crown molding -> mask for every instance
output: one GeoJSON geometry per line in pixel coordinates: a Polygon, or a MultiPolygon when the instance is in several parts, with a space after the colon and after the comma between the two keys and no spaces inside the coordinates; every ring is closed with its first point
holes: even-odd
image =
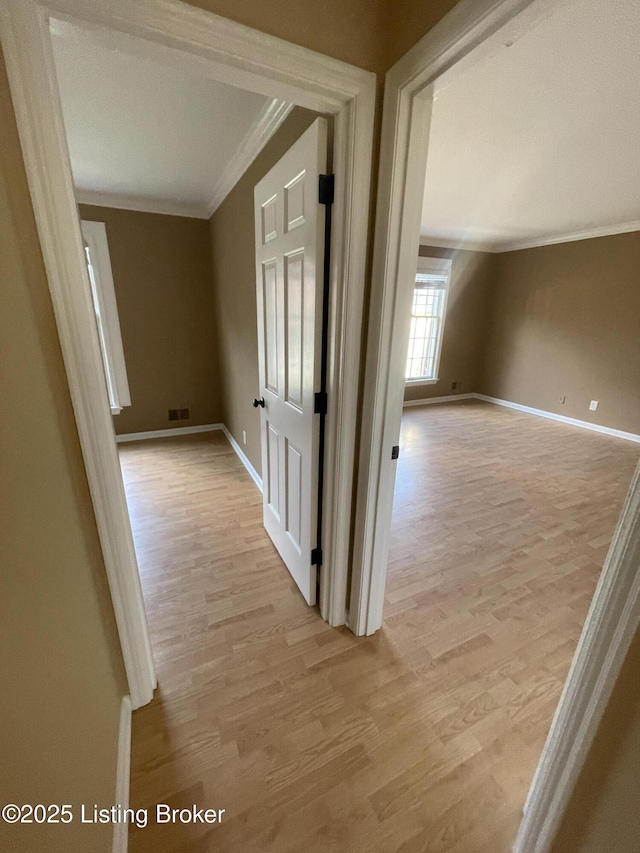
{"type": "Polygon", "coordinates": [[[576,232],[570,232],[559,235],[519,241],[511,241],[495,245],[491,251],[498,252],[507,252],[590,239],[607,236],[640,231],[640,220],[628,222],[609,226],[597,227],[576,232]]]}
{"type": "Polygon", "coordinates": [[[208,219],[209,215],[204,207],[198,205],[169,200],[155,199],[145,197],[80,189],[75,189],[76,203],[81,204],[150,213],[169,215],[190,218],[208,219]]]}
{"type": "Polygon", "coordinates": [[[559,244],[640,231],[640,219],[624,223],[608,226],[597,227],[574,232],[569,232],[558,235],[533,238],[525,240],[515,240],[502,242],[486,243],[478,241],[462,239],[431,238],[427,235],[420,235],[420,245],[440,248],[497,253],[503,253],[559,244]]]}
{"type": "Polygon", "coordinates": [[[209,219],[221,204],[292,110],[294,105],[279,99],[271,99],[253,124],[220,177],[206,205],[191,204],[177,201],[82,189],[75,189],[77,203],[104,207],[193,218],[209,219]]]}
{"type": "Polygon", "coordinates": [[[212,216],[258,155],[289,114],[293,108],[293,104],[277,99],[273,99],[265,107],[248,132],[218,181],[207,204],[207,213],[208,217],[212,216]]]}
{"type": "Polygon", "coordinates": [[[427,235],[421,235],[420,240],[420,246],[458,250],[486,252],[496,252],[496,245],[478,241],[459,239],[432,238],[427,235]]]}

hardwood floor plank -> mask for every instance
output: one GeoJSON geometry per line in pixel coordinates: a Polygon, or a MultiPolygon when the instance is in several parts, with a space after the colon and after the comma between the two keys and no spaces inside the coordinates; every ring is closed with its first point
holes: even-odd
{"type": "Polygon", "coordinates": [[[639,452],[636,445],[478,402],[410,409],[403,420],[383,630],[371,638],[356,638],[346,629],[331,629],[300,596],[262,526],[262,498],[222,434],[213,433],[119,445],[159,681],[155,701],[133,714],[131,806],[138,809],[158,803],[227,809],[220,825],[153,826],[130,829],[131,853],[296,853],[300,850],[383,853],[506,853],[511,849],[529,786],[639,452]]]}

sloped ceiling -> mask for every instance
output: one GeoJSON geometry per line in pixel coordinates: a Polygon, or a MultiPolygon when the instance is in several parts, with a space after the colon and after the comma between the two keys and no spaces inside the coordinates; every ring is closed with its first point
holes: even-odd
{"type": "Polygon", "coordinates": [[[206,217],[210,215],[284,118],[290,106],[279,101],[192,74],[145,55],[137,55],[124,48],[132,41],[119,43],[117,34],[95,34],[58,21],[52,23],[52,43],[75,184],[79,199],[133,207],[206,217]]]}

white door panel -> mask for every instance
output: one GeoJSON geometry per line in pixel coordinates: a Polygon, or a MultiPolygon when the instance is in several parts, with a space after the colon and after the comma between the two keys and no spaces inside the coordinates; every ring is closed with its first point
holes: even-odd
{"type": "Polygon", "coordinates": [[[315,392],[320,390],[324,239],[325,207],[318,202],[319,175],[327,171],[327,122],[318,118],[255,188],[256,269],[260,390],[264,405],[261,412],[262,458],[264,492],[264,525],[309,605],[316,602],[316,567],[311,565],[311,550],[316,547],[319,450],[319,417],[314,414],[315,392]]]}

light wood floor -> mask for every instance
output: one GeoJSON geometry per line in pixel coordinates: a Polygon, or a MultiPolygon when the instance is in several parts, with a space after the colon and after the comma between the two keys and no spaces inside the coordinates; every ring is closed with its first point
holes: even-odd
{"type": "Polygon", "coordinates": [[[480,403],[409,409],[404,420],[383,631],[371,639],[357,639],[345,629],[330,629],[298,594],[261,526],[261,497],[221,433],[120,446],[160,687],[154,703],[134,713],[131,806],[152,807],[157,802],[227,809],[220,827],[154,826],[130,831],[131,853],[163,853],[339,851],[343,853],[507,853],[511,848],[528,789],[639,451],[637,445],[480,403]]]}

